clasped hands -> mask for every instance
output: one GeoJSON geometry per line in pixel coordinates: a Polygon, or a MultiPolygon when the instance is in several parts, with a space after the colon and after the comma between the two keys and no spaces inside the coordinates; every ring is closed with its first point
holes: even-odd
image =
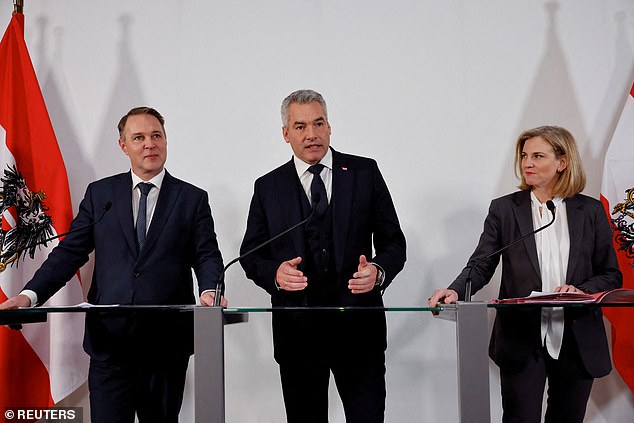
{"type": "MultiPolygon", "coordinates": [[[[292,259],[284,262],[277,268],[275,280],[280,290],[291,291],[300,291],[305,289],[309,283],[308,279],[298,267],[302,261],[302,257],[296,257],[292,259]]],[[[348,281],[348,288],[354,294],[360,294],[369,292],[374,289],[377,279],[378,270],[373,264],[367,261],[365,255],[360,255],[359,260],[358,269],[348,281]]]]}

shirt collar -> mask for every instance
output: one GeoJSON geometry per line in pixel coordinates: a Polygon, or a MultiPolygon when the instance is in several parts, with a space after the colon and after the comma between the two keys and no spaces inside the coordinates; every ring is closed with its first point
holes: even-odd
{"type": "MultiPolygon", "coordinates": [[[[311,165],[303,161],[296,156],[293,156],[293,159],[298,176],[301,177],[308,169],[311,165]]],[[[333,157],[332,152],[329,148],[325,156],[320,160],[319,164],[321,164],[328,169],[332,170],[333,161],[333,157]]]]}
{"type": "Polygon", "coordinates": [[[149,180],[145,181],[137,175],[131,170],[132,185],[133,190],[138,184],[142,182],[146,182],[150,183],[160,190],[166,171],[164,167],[160,173],[155,176],[149,180]]]}
{"type": "MultiPolygon", "coordinates": [[[[531,196],[531,200],[533,205],[540,207],[542,207],[546,205],[545,203],[541,203],[532,190],[530,194],[531,196]]],[[[555,197],[551,200],[555,205],[557,207],[561,206],[563,203],[563,198],[559,197],[555,197]]]]}

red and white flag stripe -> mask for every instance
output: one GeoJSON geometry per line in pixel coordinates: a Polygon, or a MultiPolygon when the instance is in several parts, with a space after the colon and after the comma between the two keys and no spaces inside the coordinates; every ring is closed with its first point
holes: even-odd
{"type": "MultiPolygon", "coordinates": [[[[634,153],[634,84],[631,89],[610,144],[606,153],[601,191],[601,200],[615,230],[614,235],[614,245],[621,270],[623,274],[623,288],[634,289],[634,153]]],[[[634,308],[605,308],[604,313],[610,321],[612,328],[613,361],[616,369],[630,389],[634,393],[634,308]]]]}
{"type": "MultiPolygon", "coordinates": [[[[19,208],[10,203],[9,186],[5,179],[8,170],[14,165],[26,184],[18,194],[19,199],[28,202],[35,195],[42,199],[45,213],[51,218],[53,234],[68,231],[72,217],[70,195],[65,167],[24,39],[24,14],[14,13],[0,44],[0,173],[2,192],[0,204],[2,254],[7,248],[6,234],[25,224],[29,217],[20,216],[19,208]]],[[[81,347],[83,335],[83,315],[51,313],[46,324],[29,324],[19,331],[0,326],[0,410],[19,407],[46,407],[58,402],[86,381],[88,360],[81,347]]],[[[53,241],[35,249],[34,258],[25,253],[13,261],[3,255],[1,260],[7,263],[6,269],[0,273],[0,301],[17,294],[40,266],[57,242],[53,241]]],[[[45,305],[70,305],[79,303],[84,299],[78,274],[45,305]]]]}

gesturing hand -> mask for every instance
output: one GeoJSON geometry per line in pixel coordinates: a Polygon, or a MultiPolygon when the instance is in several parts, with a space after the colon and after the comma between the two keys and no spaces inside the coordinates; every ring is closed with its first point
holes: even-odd
{"type": "Polygon", "coordinates": [[[297,257],[284,262],[277,268],[275,280],[280,289],[288,291],[297,291],[305,289],[308,286],[307,279],[301,271],[296,268],[302,261],[301,257],[297,257]]]}
{"type": "Polygon", "coordinates": [[[353,274],[353,278],[349,280],[348,287],[354,295],[368,292],[374,288],[377,278],[377,269],[373,264],[368,262],[365,256],[361,255],[359,259],[358,271],[353,274]]]}

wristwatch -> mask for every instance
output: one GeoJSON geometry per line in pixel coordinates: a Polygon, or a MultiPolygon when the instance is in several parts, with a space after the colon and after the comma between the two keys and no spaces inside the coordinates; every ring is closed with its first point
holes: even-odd
{"type": "Polygon", "coordinates": [[[375,263],[370,263],[373,265],[377,268],[377,276],[375,284],[375,286],[381,287],[383,285],[385,278],[385,272],[381,266],[375,263]]]}

